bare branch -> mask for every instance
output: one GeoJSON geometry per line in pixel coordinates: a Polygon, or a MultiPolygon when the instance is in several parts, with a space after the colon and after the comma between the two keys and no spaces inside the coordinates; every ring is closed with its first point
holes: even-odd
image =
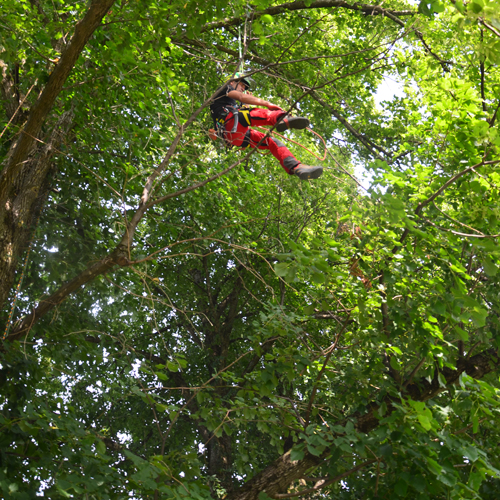
{"type": "MultiPolygon", "coordinates": [[[[412,16],[418,14],[417,11],[410,10],[400,11],[395,11],[384,9],[379,5],[370,5],[357,3],[351,4],[342,0],[317,0],[308,5],[303,1],[297,1],[274,6],[264,10],[252,12],[252,16],[255,18],[265,15],[276,15],[285,12],[301,10],[312,10],[322,8],[332,8],[339,7],[360,12],[372,16],[380,15],[389,17],[412,16]]],[[[245,23],[246,16],[238,16],[231,18],[227,18],[217,22],[209,23],[201,30],[201,33],[224,27],[234,26],[245,23]]]]}
{"type": "MultiPolygon", "coordinates": [[[[456,174],[447,181],[433,194],[428,198],[422,202],[420,202],[415,211],[415,215],[420,215],[420,214],[425,206],[432,202],[448,188],[452,184],[461,177],[481,166],[486,165],[494,165],[500,163],[500,159],[496,161],[483,161],[477,164],[467,168],[460,172],[456,174]]],[[[400,244],[404,242],[410,231],[407,227],[403,233],[400,239],[400,244]]],[[[397,245],[393,248],[392,253],[396,253],[400,247],[400,245],[397,245]]]]}
{"type": "Polygon", "coordinates": [[[500,32],[498,31],[493,27],[487,23],[486,22],[484,19],[485,18],[479,18],[480,23],[482,24],[489,30],[498,37],[500,37],[500,32]]]}

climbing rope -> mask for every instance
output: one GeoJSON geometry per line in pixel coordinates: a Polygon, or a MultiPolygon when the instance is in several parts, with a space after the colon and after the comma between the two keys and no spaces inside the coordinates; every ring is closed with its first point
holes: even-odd
{"type": "MultiPolygon", "coordinates": [[[[324,154],[321,158],[315,153],[306,147],[302,144],[277,132],[273,131],[272,134],[278,136],[287,141],[291,142],[300,147],[308,152],[320,161],[325,161],[328,153],[328,149],[325,141],[323,137],[319,134],[310,128],[308,126],[306,129],[321,139],[325,148],[324,154]]],[[[255,127],[263,130],[268,130],[267,128],[260,126],[255,127]]],[[[260,153],[263,155],[267,155],[271,152],[264,152],[266,153],[260,153]]]]}
{"type": "MultiPolygon", "coordinates": [[[[325,148],[323,156],[321,157],[302,144],[277,132],[273,131],[271,135],[276,135],[287,141],[291,142],[297,145],[308,152],[320,161],[325,161],[328,153],[328,150],[325,139],[318,133],[311,129],[310,127],[305,128],[321,139],[325,148]]],[[[209,129],[209,136],[211,140],[217,141],[218,137],[214,129],[209,129]]],[[[263,156],[271,155],[270,151],[263,152],[260,150],[257,151],[263,156]]],[[[254,127],[263,130],[267,131],[270,130],[262,126],[258,126],[254,127]]],[[[242,148],[241,151],[245,150],[247,148],[242,148]]]]}
{"type": "Polygon", "coordinates": [[[326,145],[326,143],[323,137],[318,133],[311,129],[311,128],[308,127],[305,129],[311,132],[315,135],[320,138],[323,143],[325,149],[323,157],[320,157],[315,153],[309,149],[299,142],[284,136],[283,135],[276,132],[272,133],[275,134],[284,139],[293,143],[297,145],[308,152],[320,161],[325,161],[327,156],[328,149],[326,145]]]}
{"type": "MultiPolygon", "coordinates": [[[[313,130],[308,127],[305,129],[308,130],[321,139],[325,148],[324,156],[320,158],[320,157],[300,143],[292,139],[286,137],[278,133],[273,131],[272,133],[277,135],[286,140],[294,143],[307,151],[315,157],[320,161],[325,161],[328,154],[329,154],[337,166],[337,168],[347,175],[361,188],[366,191],[368,190],[349,172],[343,167],[340,164],[333,155],[328,149],[326,142],[322,136],[313,130]]],[[[264,155],[272,154],[268,151],[260,154],[264,155]]],[[[258,126],[256,127],[265,130],[269,130],[264,127],[258,126]]]]}
{"type": "Polygon", "coordinates": [[[241,28],[239,24],[238,26],[238,42],[239,58],[240,64],[239,62],[239,67],[238,71],[243,72],[244,66],[244,62],[242,56],[241,34],[241,28]]]}

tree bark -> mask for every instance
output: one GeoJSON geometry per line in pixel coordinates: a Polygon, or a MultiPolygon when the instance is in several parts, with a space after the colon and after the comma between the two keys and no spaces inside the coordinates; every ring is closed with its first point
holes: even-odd
{"type": "MultiPolygon", "coordinates": [[[[29,112],[27,123],[11,146],[0,175],[0,306],[2,309],[14,282],[15,272],[31,233],[31,226],[36,217],[36,207],[41,205],[44,194],[43,187],[47,182],[53,150],[59,143],[61,139],[60,131],[67,128],[68,115],[63,115],[64,126],[60,121],[60,126],[52,135],[50,139],[45,141],[48,145],[40,150],[36,142],[42,128],[61,90],[85,45],[115,0],[93,0],[85,16],[75,27],[75,33],[51,75],[41,95],[29,112]]],[[[3,89],[7,93],[13,89],[3,89]]]]}
{"type": "Polygon", "coordinates": [[[307,453],[305,457],[301,460],[292,461],[290,458],[290,450],[281,456],[265,469],[248,481],[245,485],[226,496],[224,500],[258,500],[259,493],[263,491],[271,497],[286,490],[292,482],[304,476],[307,471],[321,463],[322,459],[307,453]]]}
{"type": "Polygon", "coordinates": [[[50,185],[50,174],[53,169],[52,159],[55,151],[73,123],[73,112],[69,111],[62,114],[47,142],[36,147],[32,153],[24,163],[24,167],[11,185],[9,196],[1,203],[5,208],[0,215],[0,248],[2,249],[0,263],[0,304],[4,304],[12,287],[15,277],[16,270],[29,241],[33,236],[35,229],[35,222],[39,216],[50,185]]]}

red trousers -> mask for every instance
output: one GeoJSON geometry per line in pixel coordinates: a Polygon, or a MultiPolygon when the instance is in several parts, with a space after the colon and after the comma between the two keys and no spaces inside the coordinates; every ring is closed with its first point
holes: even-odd
{"type": "Polygon", "coordinates": [[[268,137],[263,133],[250,128],[250,126],[267,125],[274,126],[284,113],[281,111],[269,111],[268,109],[256,108],[249,110],[240,110],[238,114],[238,124],[235,132],[232,132],[234,124],[233,112],[227,116],[225,124],[225,138],[233,145],[239,147],[244,147],[248,146],[255,148],[259,144],[258,148],[264,150],[269,150],[278,161],[287,173],[291,175],[291,170],[300,163],[292,154],[281,141],[272,137],[268,137]]]}

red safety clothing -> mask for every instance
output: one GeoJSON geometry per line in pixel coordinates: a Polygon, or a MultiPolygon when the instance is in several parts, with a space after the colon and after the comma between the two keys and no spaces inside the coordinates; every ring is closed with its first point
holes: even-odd
{"type": "Polygon", "coordinates": [[[281,111],[271,111],[261,108],[254,108],[249,110],[244,109],[240,109],[238,113],[238,123],[236,131],[232,132],[234,124],[233,113],[230,111],[225,120],[225,139],[231,144],[238,147],[245,147],[249,146],[253,148],[257,147],[263,150],[269,150],[288,174],[292,175],[292,170],[300,163],[282,142],[277,139],[272,137],[268,137],[263,133],[248,127],[263,125],[273,126],[286,114],[281,111]]]}

